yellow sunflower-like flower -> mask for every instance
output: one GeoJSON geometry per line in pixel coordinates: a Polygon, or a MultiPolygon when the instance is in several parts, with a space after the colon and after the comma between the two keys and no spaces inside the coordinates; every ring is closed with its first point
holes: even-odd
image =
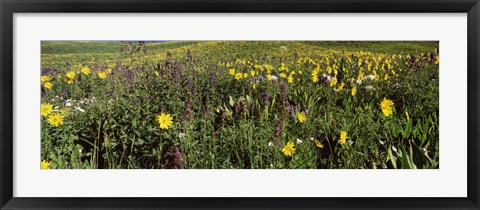
{"type": "Polygon", "coordinates": [[[313,83],[317,83],[319,79],[318,78],[318,74],[316,73],[312,73],[311,78],[311,79],[313,83]]]}
{"type": "Polygon", "coordinates": [[[62,115],[58,114],[53,114],[49,116],[48,120],[47,120],[50,125],[56,127],[57,127],[63,124],[64,117],[62,115]]]}
{"type": "Polygon", "coordinates": [[[252,77],[254,77],[256,73],[255,71],[251,70],[250,73],[252,77]]]}
{"type": "Polygon", "coordinates": [[[244,73],[243,76],[244,78],[248,78],[248,74],[246,73],[244,73]]]}
{"type": "Polygon", "coordinates": [[[346,139],[348,138],[347,133],[348,132],[342,131],[340,133],[340,138],[339,142],[342,144],[346,144],[346,139]]]}
{"type": "Polygon", "coordinates": [[[91,69],[90,71],[89,67],[86,66],[81,69],[83,70],[81,70],[84,75],[89,75],[91,73],[91,69]]]}
{"type": "Polygon", "coordinates": [[[272,78],[271,74],[267,74],[267,78],[270,82],[272,79],[272,78]]]}
{"type": "Polygon", "coordinates": [[[159,77],[160,75],[161,74],[157,71],[154,72],[156,77],[159,77]]]}
{"type": "Polygon", "coordinates": [[[353,87],[351,91],[351,95],[354,96],[356,95],[357,90],[356,86],[354,87],[353,87]]]}
{"type": "Polygon", "coordinates": [[[386,98],[385,98],[381,101],[380,106],[382,110],[382,114],[383,112],[384,116],[388,117],[393,114],[393,105],[394,105],[393,101],[386,98]]]}
{"type": "Polygon", "coordinates": [[[70,78],[74,79],[75,75],[75,72],[71,71],[69,71],[68,73],[67,71],[66,77],[70,77],[70,78]]]}
{"type": "Polygon", "coordinates": [[[281,151],[285,154],[284,155],[288,157],[288,156],[292,156],[295,151],[295,147],[294,143],[289,141],[287,144],[287,145],[284,146],[281,151]]]}
{"type": "Polygon", "coordinates": [[[288,83],[293,83],[294,80],[293,75],[290,75],[287,79],[288,83]]]}
{"type": "Polygon", "coordinates": [[[307,118],[305,112],[299,112],[297,115],[297,117],[300,123],[301,122],[302,123],[307,120],[307,118]]]}
{"type": "Polygon", "coordinates": [[[337,78],[333,77],[335,78],[332,78],[330,82],[330,86],[332,87],[336,85],[338,81],[337,78]]]}
{"type": "Polygon", "coordinates": [[[44,104],[41,104],[41,115],[45,117],[46,116],[48,116],[51,112],[52,114],[53,109],[53,105],[52,105],[48,103],[44,104]]]}
{"type": "Polygon", "coordinates": [[[284,73],[281,73],[280,76],[282,78],[286,78],[288,76],[284,73]]]}
{"type": "Polygon", "coordinates": [[[98,73],[98,77],[102,79],[105,79],[107,76],[107,72],[103,71],[101,71],[98,73]]]}
{"type": "Polygon", "coordinates": [[[51,77],[47,76],[41,76],[41,81],[42,83],[46,82],[51,81],[51,77]]]}
{"type": "Polygon", "coordinates": [[[43,85],[45,88],[50,89],[54,86],[53,85],[51,82],[45,82],[43,85]]]}
{"type": "Polygon", "coordinates": [[[229,72],[229,74],[233,76],[234,74],[235,76],[235,69],[230,69],[229,72]]]}
{"type": "Polygon", "coordinates": [[[41,160],[41,165],[40,165],[42,170],[51,169],[51,166],[50,162],[49,162],[45,160],[43,160],[42,162],[41,160]]]}
{"type": "Polygon", "coordinates": [[[173,125],[173,119],[171,115],[169,114],[161,113],[161,115],[157,115],[156,119],[159,124],[161,129],[167,129],[173,125]]]}
{"type": "Polygon", "coordinates": [[[235,75],[235,79],[238,80],[242,79],[242,73],[236,73],[235,75]]]}
{"type": "Polygon", "coordinates": [[[339,92],[343,90],[345,84],[342,82],[341,82],[337,90],[339,92]]]}
{"type": "Polygon", "coordinates": [[[71,77],[66,76],[64,79],[64,81],[68,84],[72,84],[73,82],[73,78],[71,77]]]}

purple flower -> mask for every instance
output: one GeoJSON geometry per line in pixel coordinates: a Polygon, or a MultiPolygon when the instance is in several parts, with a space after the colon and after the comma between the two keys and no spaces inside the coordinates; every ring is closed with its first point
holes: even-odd
{"type": "Polygon", "coordinates": [[[263,95],[262,93],[264,104],[267,105],[268,105],[270,101],[270,96],[267,90],[263,91],[263,95]]]}

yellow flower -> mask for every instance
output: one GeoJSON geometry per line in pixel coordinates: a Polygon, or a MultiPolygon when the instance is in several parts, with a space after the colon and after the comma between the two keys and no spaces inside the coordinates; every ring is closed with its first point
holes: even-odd
{"type": "Polygon", "coordinates": [[[387,117],[393,114],[393,108],[392,108],[394,104],[393,101],[388,99],[384,98],[382,102],[380,104],[381,110],[382,108],[382,113],[387,117]]]}
{"type": "Polygon", "coordinates": [[[48,116],[51,112],[52,114],[53,109],[53,105],[52,105],[48,103],[44,104],[41,104],[41,115],[44,116],[48,116]]]}
{"type": "Polygon", "coordinates": [[[255,71],[251,70],[253,71],[250,71],[251,76],[254,77],[255,75],[255,71]]]}
{"type": "Polygon", "coordinates": [[[45,88],[50,89],[54,86],[53,85],[51,82],[45,82],[44,85],[45,88]]]}
{"type": "Polygon", "coordinates": [[[64,79],[64,81],[68,84],[72,84],[73,82],[73,78],[66,76],[64,79]]]}
{"type": "Polygon", "coordinates": [[[112,73],[112,69],[110,68],[109,67],[106,71],[107,74],[111,74],[112,73]]]}
{"type": "Polygon", "coordinates": [[[272,78],[271,74],[267,74],[267,78],[270,82],[272,79],[272,78]]]}
{"type": "Polygon", "coordinates": [[[235,69],[230,69],[229,72],[230,75],[235,75],[235,69]]]}
{"type": "Polygon", "coordinates": [[[229,63],[227,63],[226,66],[228,68],[232,65],[229,63]]]}
{"type": "Polygon", "coordinates": [[[41,76],[41,81],[42,83],[46,82],[51,81],[51,77],[47,76],[41,76]]]}
{"type": "Polygon", "coordinates": [[[256,89],[256,83],[253,83],[252,86],[253,89],[256,89]]]}
{"type": "Polygon", "coordinates": [[[288,157],[288,156],[292,156],[295,151],[294,145],[295,147],[294,143],[289,141],[287,144],[287,145],[284,146],[281,151],[285,154],[284,155],[288,157]]]}
{"type": "Polygon", "coordinates": [[[356,86],[354,87],[353,87],[351,91],[351,95],[354,96],[356,95],[357,90],[356,86]]]}
{"type": "Polygon", "coordinates": [[[244,78],[248,78],[248,74],[246,73],[244,73],[243,76],[244,78]]]}
{"type": "Polygon", "coordinates": [[[53,126],[55,127],[59,127],[58,126],[63,124],[63,120],[64,118],[62,115],[58,114],[52,114],[48,119],[48,123],[53,126]]]}
{"type": "Polygon", "coordinates": [[[362,70],[357,77],[357,80],[363,80],[364,76],[364,72],[362,70]]]}
{"type": "Polygon", "coordinates": [[[86,66],[81,69],[83,70],[81,70],[84,75],[89,75],[91,71],[89,68],[89,67],[86,66]]]}
{"type": "Polygon", "coordinates": [[[288,76],[284,73],[281,73],[280,76],[282,78],[286,78],[288,76]]]}
{"type": "Polygon", "coordinates": [[[98,77],[102,79],[105,79],[107,77],[107,73],[103,71],[101,71],[98,73],[98,77]]]}
{"type": "Polygon", "coordinates": [[[161,115],[157,115],[156,119],[159,124],[161,129],[167,129],[173,125],[173,119],[171,115],[169,114],[161,113],[161,115]]]}
{"type": "Polygon", "coordinates": [[[68,77],[72,79],[74,79],[75,75],[75,72],[71,71],[69,71],[66,75],[66,77],[68,77]]]}
{"type": "Polygon", "coordinates": [[[235,78],[237,80],[243,79],[242,78],[242,73],[236,73],[235,78]]]}
{"type": "Polygon", "coordinates": [[[337,90],[338,91],[339,91],[343,90],[344,84],[342,81],[337,90]]]}
{"type": "Polygon", "coordinates": [[[51,167],[50,162],[49,162],[45,160],[41,161],[41,169],[43,170],[47,169],[51,169],[51,167]]]}
{"type": "Polygon", "coordinates": [[[336,85],[337,83],[337,77],[336,79],[335,77],[331,79],[330,86],[332,87],[336,85]]]}
{"type": "Polygon", "coordinates": [[[293,83],[294,78],[293,77],[291,74],[287,79],[288,81],[288,83],[293,83]]]}
{"type": "Polygon", "coordinates": [[[305,112],[299,112],[297,115],[297,117],[300,123],[301,122],[302,123],[307,120],[307,118],[305,112]]]}
{"type": "Polygon", "coordinates": [[[406,111],[405,114],[408,122],[410,120],[409,115],[408,111],[407,113],[406,111]]]}
{"type": "Polygon", "coordinates": [[[318,81],[318,75],[315,73],[316,74],[312,73],[311,78],[313,83],[317,83],[318,81]]]}
{"type": "Polygon", "coordinates": [[[159,77],[160,75],[158,71],[153,72],[155,73],[156,77],[159,77]]]}
{"type": "Polygon", "coordinates": [[[339,142],[342,144],[346,144],[346,139],[348,138],[347,136],[347,132],[343,131],[341,131],[340,134],[340,138],[339,142]]]}

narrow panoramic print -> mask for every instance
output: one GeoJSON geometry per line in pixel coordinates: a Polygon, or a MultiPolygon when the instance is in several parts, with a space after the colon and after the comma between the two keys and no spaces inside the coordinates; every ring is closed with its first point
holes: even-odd
{"type": "Polygon", "coordinates": [[[439,169],[439,42],[435,41],[174,41],[103,41],[42,41],[41,46],[41,71],[39,78],[41,97],[40,111],[41,123],[41,156],[39,160],[41,169],[439,169]]]}

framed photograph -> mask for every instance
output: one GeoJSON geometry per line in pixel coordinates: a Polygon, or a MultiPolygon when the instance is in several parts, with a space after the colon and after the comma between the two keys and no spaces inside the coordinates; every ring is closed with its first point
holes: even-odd
{"type": "Polygon", "coordinates": [[[200,0],[171,1],[157,0],[136,2],[131,0],[77,1],[8,1],[1,1],[1,120],[0,209],[274,209],[366,209],[377,208],[408,209],[479,209],[478,157],[479,6],[477,0],[387,1],[296,1],[286,0],[232,1],[200,0]]]}

